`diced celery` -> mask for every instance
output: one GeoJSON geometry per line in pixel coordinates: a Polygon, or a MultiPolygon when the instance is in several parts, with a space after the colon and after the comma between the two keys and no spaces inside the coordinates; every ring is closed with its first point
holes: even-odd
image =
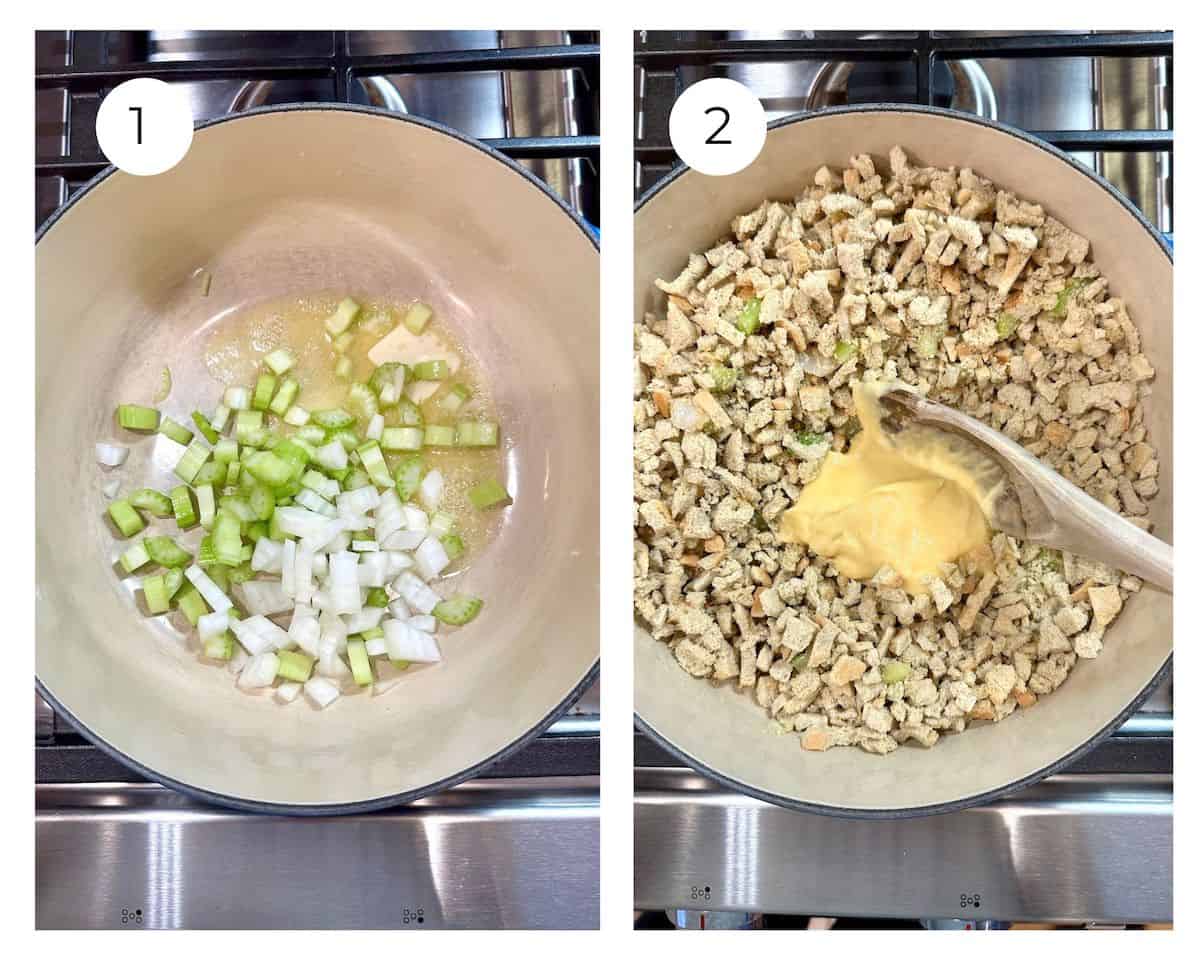
{"type": "Polygon", "coordinates": [[[209,612],[207,605],[200,594],[191,583],[187,583],[180,590],[176,596],[176,604],[194,628],[197,625],[199,618],[209,612]]]}
{"type": "Polygon", "coordinates": [[[359,467],[351,468],[342,483],[344,491],[349,491],[370,485],[371,482],[369,477],[364,470],[359,467]]]}
{"type": "Polygon", "coordinates": [[[378,411],[378,402],[375,395],[367,384],[356,382],[350,385],[346,400],[346,407],[348,411],[356,420],[369,421],[378,411]]]}
{"type": "Polygon", "coordinates": [[[406,328],[415,335],[422,334],[432,316],[432,309],[424,303],[418,302],[408,308],[403,321],[406,328]]]}
{"type": "Polygon", "coordinates": [[[423,445],[429,447],[448,447],[455,446],[456,440],[456,432],[454,426],[428,425],[424,428],[423,445]]]}
{"type": "Polygon", "coordinates": [[[267,355],[264,359],[266,366],[271,369],[274,374],[281,376],[293,367],[295,363],[295,357],[287,348],[278,348],[267,355]]]}
{"type": "Polygon", "coordinates": [[[315,662],[313,658],[299,651],[287,650],[278,650],[277,654],[279,661],[277,672],[277,676],[294,682],[303,683],[307,681],[311,675],[315,662]]]}
{"type": "Polygon", "coordinates": [[[857,344],[852,341],[843,340],[836,343],[833,356],[836,362],[844,363],[856,354],[858,350],[857,344]]]}
{"type": "Polygon", "coordinates": [[[214,548],[218,563],[228,566],[237,566],[241,561],[241,520],[223,506],[217,512],[212,535],[214,548]]]}
{"type": "Polygon", "coordinates": [[[439,602],[433,609],[432,613],[441,622],[458,626],[471,622],[481,611],[483,604],[482,599],[459,594],[439,602]]]}
{"type": "Polygon", "coordinates": [[[335,313],[325,320],[325,328],[331,337],[336,337],[346,331],[356,320],[360,313],[360,305],[351,298],[345,298],[339,303],[335,313]]]}
{"type": "Polygon", "coordinates": [[[437,381],[444,380],[449,374],[449,367],[447,361],[440,359],[435,359],[418,362],[412,366],[411,371],[414,379],[420,381],[437,381]]]}
{"type": "Polygon", "coordinates": [[[344,409],[336,408],[327,410],[313,411],[311,417],[313,423],[327,430],[337,430],[350,427],[354,424],[355,418],[344,409]]]}
{"type": "Polygon", "coordinates": [[[385,427],[379,441],[380,447],[387,451],[416,451],[421,449],[424,438],[424,431],[418,427],[385,427]]]}
{"type": "Polygon", "coordinates": [[[459,535],[450,532],[439,539],[451,563],[463,555],[465,551],[465,546],[463,541],[459,535]]]}
{"type": "Polygon", "coordinates": [[[495,422],[483,421],[464,421],[457,424],[456,435],[456,442],[457,446],[474,447],[495,447],[498,442],[498,426],[495,422]]]}
{"type": "Polygon", "coordinates": [[[291,462],[280,457],[276,453],[268,451],[260,451],[246,462],[246,469],[254,478],[271,487],[277,487],[287,483],[294,476],[294,467],[291,462]]]}
{"type": "Polygon", "coordinates": [[[210,444],[214,444],[218,442],[220,438],[218,431],[202,413],[198,411],[194,411],[191,416],[194,423],[200,432],[210,444]]]}
{"type": "Polygon", "coordinates": [[[437,511],[429,520],[429,531],[434,535],[439,537],[452,532],[455,526],[455,520],[453,516],[445,512],[437,511]]]}
{"type": "Polygon", "coordinates": [[[253,544],[263,537],[268,536],[269,527],[267,522],[259,521],[255,521],[247,525],[244,534],[245,538],[253,544]]]}
{"type": "Polygon", "coordinates": [[[211,422],[212,429],[220,433],[226,428],[232,411],[229,407],[223,404],[219,404],[214,412],[211,422]]]}
{"type": "Polygon", "coordinates": [[[332,441],[337,440],[349,452],[355,450],[362,444],[363,440],[351,429],[347,428],[331,431],[328,435],[328,440],[332,441]]]}
{"type": "Polygon", "coordinates": [[[366,652],[364,640],[347,640],[347,653],[353,677],[358,686],[366,686],[371,684],[374,678],[371,669],[370,659],[366,652]]]}
{"type": "Polygon", "coordinates": [[[275,498],[271,490],[264,486],[257,486],[250,493],[249,502],[254,514],[259,521],[268,521],[274,512],[275,506],[275,498]]]}
{"type": "Polygon", "coordinates": [[[889,685],[900,682],[908,678],[911,672],[911,668],[909,664],[901,661],[886,661],[880,667],[880,673],[884,683],[889,685]]]}
{"type": "Polygon", "coordinates": [[[152,614],[159,614],[166,613],[169,609],[169,597],[167,593],[165,580],[162,574],[144,578],[141,585],[148,611],[152,614]]]}
{"type": "Polygon", "coordinates": [[[376,441],[370,441],[356,448],[363,466],[371,480],[376,486],[387,487],[394,487],[394,482],[390,474],[380,446],[376,441]]]}
{"type": "Polygon", "coordinates": [[[185,483],[192,483],[200,469],[209,458],[211,454],[211,449],[198,440],[193,440],[175,466],[174,472],[185,483]]]}
{"type": "Polygon", "coordinates": [[[424,418],[420,409],[410,398],[402,397],[397,401],[395,415],[397,423],[402,426],[424,426],[424,418]]]}
{"type": "Polygon", "coordinates": [[[468,499],[478,509],[482,510],[489,507],[510,502],[511,498],[505,488],[497,481],[493,479],[487,479],[473,486],[468,493],[468,499]]]}
{"type": "Polygon", "coordinates": [[[175,543],[171,538],[164,536],[146,537],[143,542],[150,557],[157,564],[167,567],[180,567],[189,564],[193,556],[175,543]]]}
{"type": "Polygon", "coordinates": [[[164,571],[163,575],[166,592],[169,600],[173,598],[180,590],[184,582],[184,574],[182,570],[178,568],[170,568],[164,571]]]}
{"type": "Polygon", "coordinates": [[[172,489],[170,496],[177,525],[181,528],[185,529],[195,524],[197,517],[192,501],[189,489],[186,485],[182,484],[172,489]]]}
{"type": "Polygon", "coordinates": [[[1019,322],[1016,316],[1010,313],[1002,313],[996,321],[996,331],[1000,339],[1006,339],[1014,333],[1019,325],[1019,322]]]}
{"type": "Polygon", "coordinates": [[[114,524],[124,537],[129,537],[144,529],[145,524],[141,516],[127,500],[116,500],[109,504],[108,512],[114,524]]]}
{"type": "Polygon", "coordinates": [[[154,408],[133,404],[122,404],[117,407],[117,418],[120,426],[126,429],[143,432],[152,432],[157,430],[159,425],[159,412],[154,408]]]}
{"type": "Polygon", "coordinates": [[[284,422],[294,426],[303,426],[309,423],[310,415],[306,409],[294,403],[283,416],[284,422]]]}
{"type": "Polygon", "coordinates": [[[211,529],[215,515],[215,499],[214,490],[211,485],[202,485],[195,488],[196,498],[201,526],[205,529],[211,529]]]}
{"type": "Polygon", "coordinates": [[[387,362],[375,368],[368,382],[369,387],[378,396],[386,385],[394,385],[396,371],[403,365],[397,362],[387,362]]]}
{"type": "Polygon", "coordinates": [[[252,409],[262,411],[268,410],[277,384],[277,379],[273,374],[263,373],[258,376],[251,401],[252,409]]]}
{"type": "Polygon", "coordinates": [[[203,647],[203,655],[210,659],[226,661],[232,658],[235,647],[235,640],[230,632],[226,630],[225,634],[205,640],[203,647]]]}
{"type": "Polygon", "coordinates": [[[238,459],[239,448],[236,440],[222,438],[216,444],[213,451],[213,458],[215,462],[228,464],[238,459]]]}
{"type": "MultiPolygon", "coordinates": [[[[144,542],[138,542],[127,549],[119,559],[119,563],[126,573],[132,573],[151,561],[144,542]]],[[[384,606],[388,605],[385,600],[384,606]]]]}
{"type": "Polygon", "coordinates": [[[750,299],[735,322],[736,327],[743,333],[747,335],[752,335],[758,330],[760,323],[761,300],[756,297],[750,299]]]}
{"type": "Polygon", "coordinates": [[[238,412],[235,419],[235,437],[239,443],[251,446],[257,446],[261,441],[260,437],[257,443],[250,443],[256,438],[256,434],[263,431],[263,411],[242,410],[238,412]]]}
{"type": "Polygon", "coordinates": [[[135,491],[129,495],[127,499],[132,506],[140,510],[145,510],[157,517],[168,517],[172,515],[172,505],[169,497],[158,491],[146,487],[135,491]]]}
{"type": "Polygon", "coordinates": [[[712,365],[708,371],[714,382],[714,390],[717,392],[727,392],[735,386],[738,375],[737,371],[730,367],[722,365],[712,365]]]}
{"type": "Polygon", "coordinates": [[[337,379],[346,380],[350,380],[353,372],[353,364],[349,357],[342,355],[334,365],[334,374],[337,379]]]}
{"type": "Polygon", "coordinates": [[[191,441],[193,437],[193,432],[169,417],[163,417],[159,426],[159,432],[166,436],[170,439],[184,446],[188,445],[191,441]]]}
{"type": "Polygon", "coordinates": [[[396,468],[394,476],[397,495],[403,502],[411,499],[419,488],[422,477],[422,461],[420,455],[405,457],[396,468]]]}
{"type": "Polygon", "coordinates": [[[238,482],[241,472],[241,461],[233,461],[228,465],[227,472],[227,484],[233,484],[238,482]]]}
{"type": "Polygon", "coordinates": [[[210,461],[202,466],[191,483],[196,486],[208,485],[215,486],[223,486],[227,480],[228,463],[210,461]]]}
{"type": "Polygon", "coordinates": [[[368,590],[365,605],[373,607],[387,607],[389,603],[389,599],[386,589],[382,587],[373,587],[368,590]]]}
{"type": "Polygon", "coordinates": [[[290,377],[285,377],[280,384],[277,393],[269,405],[269,410],[287,420],[287,415],[297,396],[300,388],[298,381],[290,377]]]}

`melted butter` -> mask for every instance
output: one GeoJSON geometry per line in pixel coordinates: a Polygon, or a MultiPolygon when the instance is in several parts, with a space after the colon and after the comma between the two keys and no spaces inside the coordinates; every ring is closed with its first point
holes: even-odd
{"type": "MultiPolygon", "coordinates": [[[[286,346],[296,355],[296,366],[288,373],[302,385],[296,402],[309,411],[343,406],[349,382],[368,380],[376,362],[403,357],[381,356],[376,347],[383,347],[385,353],[395,352],[385,342],[407,342],[396,331],[408,332],[401,326],[382,337],[369,334],[360,324],[347,354],[353,365],[351,380],[339,380],[332,371],[338,358],[324,329],[324,320],[335,311],[342,294],[327,294],[269,300],[247,306],[221,318],[203,338],[204,362],[211,377],[223,385],[239,384],[253,388],[264,357],[279,346],[286,346]]],[[[449,450],[432,449],[422,452],[426,469],[438,468],[446,480],[439,509],[456,518],[455,532],[463,539],[466,554],[445,576],[464,571],[500,531],[505,510],[480,511],[469,504],[468,491],[488,477],[504,480],[505,430],[501,423],[501,446],[493,449],[449,450]]],[[[441,385],[421,384],[418,394],[427,423],[453,422],[439,416],[436,401],[445,385],[463,382],[471,391],[471,400],[463,407],[459,417],[498,420],[488,383],[476,361],[447,327],[445,319],[435,315],[419,340],[418,359],[442,358],[448,360],[453,375],[441,385]]],[[[374,300],[361,302],[364,319],[377,310],[389,310],[398,322],[411,301],[374,300]]],[[[392,412],[384,411],[387,426],[398,425],[392,412]]],[[[389,464],[394,468],[400,458],[388,455],[389,464]]]]}
{"type": "Polygon", "coordinates": [[[928,593],[927,578],[940,576],[939,566],[977,550],[982,557],[992,534],[989,519],[1003,484],[995,464],[977,452],[971,444],[932,427],[912,426],[892,435],[882,429],[879,397],[888,384],[857,384],[853,393],[862,431],[852,439],[848,453],[829,452],[815,480],[805,486],[794,506],[784,513],[778,537],[781,541],[807,545],[818,554],[832,560],[840,573],[853,579],[870,579],[884,566],[894,569],[910,594],[928,593]]]}

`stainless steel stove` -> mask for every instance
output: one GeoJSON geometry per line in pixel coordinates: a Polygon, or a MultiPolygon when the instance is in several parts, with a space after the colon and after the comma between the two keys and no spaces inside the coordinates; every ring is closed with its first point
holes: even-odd
{"type": "MultiPolygon", "coordinates": [[[[494,765],[479,778],[411,805],[359,816],[318,819],[255,816],[203,804],[143,779],[87,742],[38,697],[36,701],[36,921],[38,928],[597,928],[599,921],[599,683],[586,691],[568,715],[518,754],[494,765]]],[[[133,76],[155,76],[186,88],[198,121],[265,104],[310,101],[367,103],[441,122],[487,142],[526,166],[591,223],[599,225],[599,49],[596,35],[570,32],[171,32],[62,31],[36,34],[36,221],[38,225],[105,164],[93,131],[98,104],[108,89],[133,76]]]]}
{"type": "MultiPolygon", "coordinates": [[[[855,925],[1000,926],[1015,922],[1118,925],[1172,921],[1173,695],[1169,678],[1124,727],[1064,774],[985,806],[955,814],[898,821],[855,821],[795,813],[741,796],[693,772],[639,734],[635,735],[635,904],[646,913],[638,923],[714,928],[806,925],[813,915],[855,925]]],[[[1042,35],[907,32],[666,33],[645,31],[635,34],[635,190],[639,196],[676,164],[666,124],[674,100],[688,84],[713,75],[737,78],[761,97],[770,119],[847,103],[890,101],[949,106],[1030,130],[1069,152],[1108,179],[1168,235],[1173,229],[1172,33],[1061,33],[1042,35]]]]}

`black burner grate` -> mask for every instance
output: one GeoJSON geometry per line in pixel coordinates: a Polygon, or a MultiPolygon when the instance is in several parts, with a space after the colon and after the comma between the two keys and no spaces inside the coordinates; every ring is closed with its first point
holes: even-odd
{"type": "Polygon", "coordinates": [[[188,59],[148,60],[137,57],[136,34],[109,32],[39,34],[35,87],[38,95],[64,97],[66,151],[59,157],[37,157],[34,170],[38,180],[38,223],[78,187],[107,166],[94,136],[95,109],[101,97],[117,84],[136,77],[151,77],[167,81],[241,80],[248,81],[309,80],[331,85],[333,102],[354,103],[357,80],[373,76],[464,73],[492,71],[577,71],[582,78],[583,95],[590,99],[580,125],[591,132],[560,136],[524,136],[484,139],[487,144],[515,160],[581,159],[594,186],[579,212],[592,223],[599,224],[599,141],[600,49],[596,33],[572,32],[569,44],[388,54],[355,53],[354,35],[347,30],[292,34],[304,42],[290,45],[288,34],[241,34],[258,47],[280,49],[283,53],[262,52],[225,59],[188,59]],[[296,50],[324,49],[320,55],[287,53],[296,50]],[[115,58],[121,62],[106,62],[114,48],[125,48],[115,58]],[[77,48],[87,46],[87,57],[76,57],[77,48]]]}
{"type": "MultiPolygon", "coordinates": [[[[635,61],[640,89],[640,110],[636,111],[635,150],[635,191],[639,196],[679,162],[668,141],[667,122],[671,107],[682,90],[681,67],[721,68],[741,64],[798,61],[889,62],[915,66],[913,86],[903,101],[929,105],[936,103],[933,79],[937,66],[953,61],[990,58],[1011,59],[1078,57],[1111,58],[1166,58],[1169,99],[1173,54],[1173,32],[1038,34],[1011,36],[973,36],[921,31],[897,37],[859,38],[854,34],[829,34],[808,39],[738,40],[719,34],[686,34],[646,31],[635,34],[635,61]]],[[[1067,151],[1138,152],[1173,152],[1173,129],[1090,129],[1086,130],[1030,130],[1035,135],[1067,151]]]]}

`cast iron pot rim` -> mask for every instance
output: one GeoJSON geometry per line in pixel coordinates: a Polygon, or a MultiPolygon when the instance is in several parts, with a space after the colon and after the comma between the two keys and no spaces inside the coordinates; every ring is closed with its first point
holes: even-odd
{"type": "MultiPolygon", "coordinates": [[[[141,776],[169,787],[195,799],[248,812],[279,815],[330,816],[361,814],[410,803],[476,777],[488,767],[517,753],[558,720],[599,676],[599,656],[573,689],[533,727],[490,756],[466,769],[437,781],[408,791],[359,801],[322,804],[302,804],[255,800],[211,790],[163,775],[133,758],[91,731],[50,691],[42,680],[35,675],[35,687],[43,698],[86,739],[141,776]]],[[[261,115],[298,111],[341,111],[371,115],[384,119],[424,127],[456,140],[487,155],[519,175],[557,205],[575,224],[599,253],[599,241],[582,219],[542,182],[510,158],[481,142],[442,124],[422,118],[396,114],[377,108],[357,105],[304,102],[257,108],[208,120],[196,125],[196,131],[261,115]]],[[[116,171],[111,164],[93,177],[72,197],[52,214],[36,232],[35,246],[66,212],[116,171]]]]}
{"type": "MultiPolygon", "coordinates": [[[[710,767],[667,739],[635,710],[634,725],[660,747],[703,775],[732,790],[762,801],[801,812],[849,819],[882,820],[903,819],[950,813],[992,801],[1030,786],[1064,769],[1085,755],[1127,721],[1169,673],[1174,658],[1171,653],[1151,680],[1112,721],[1065,756],[1022,778],[1000,787],[945,802],[912,807],[884,808],[859,808],[804,801],[751,786],[710,767]]],[[[1042,150],[1105,189],[1146,231],[1173,264],[1173,256],[1163,237],[1134,205],[1104,180],[1060,149],[1017,128],[956,111],[919,105],[899,104],[864,104],[803,113],[778,119],[767,126],[770,130],[832,115],[886,113],[918,113],[976,124],[1019,139],[1042,150]]],[[[692,170],[685,165],[679,165],[649,190],[635,205],[635,214],[661,191],[692,170]]]]}

